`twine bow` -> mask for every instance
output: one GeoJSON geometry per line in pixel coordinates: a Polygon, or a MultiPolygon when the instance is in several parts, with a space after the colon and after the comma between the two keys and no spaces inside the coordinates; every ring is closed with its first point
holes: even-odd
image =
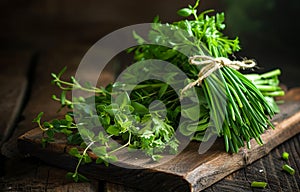
{"type": "Polygon", "coordinates": [[[182,93],[191,88],[197,85],[201,85],[202,81],[210,75],[215,71],[223,67],[229,67],[238,70],[242,68],[242,69],[253,68],[256,64],[253,60],[233,61],[227,58],[223,57],[218,57],[216,58],[208,56],[200,55],[196,55],[189,58],[189,63],[193,65],[203,65],[203,67],[198,74],[198,78],[196,81],[189,83],[186,87],[185,86],[181,92],[182,93]]]}

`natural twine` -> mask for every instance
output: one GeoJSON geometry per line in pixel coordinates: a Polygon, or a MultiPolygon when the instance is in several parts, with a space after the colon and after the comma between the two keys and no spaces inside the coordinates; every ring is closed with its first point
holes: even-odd
{"type": "Polygon", "coordinates": [[[252,68],[257,65],[256,64],[253,60],[233,61],[227,58],[223,57],[218,57],[216,58],[208,56],[200,55],[196,55],[189,58],[189,63],[192,65],[203,65],[203,67],[198,74],[198,78],[196,81],[189,83],[186,87],[185,86],[181,92],[181,94],[187,90],[197,85],[200,86],[203,80],[213,73],[215,71],[223,67],[229,67],[238,70],[242,68],[243,69],[252,68]]]}

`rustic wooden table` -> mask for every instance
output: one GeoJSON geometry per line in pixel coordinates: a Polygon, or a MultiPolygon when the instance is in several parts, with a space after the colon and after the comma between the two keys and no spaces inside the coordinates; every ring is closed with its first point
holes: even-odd
{"type": "MultiPolygon", "coordinates": [[[[49,50],[41,52],[31,51],[8,51],[0,53],[0,61],[1,65],[0,76],[0,141],[1,147],[0,178],[0,191],[64,191],[76,192],[83,191],[97,192],[95,191],[117,192],[122,191],[133,192],[139,190],[127,188],[123,186],[102,181],[93,180],[87,183],[74,183],[65,179],[65,175],[67,171],[47,164],[33,157],[23,155],[19,153],[17,145],[17,138],[21,135],[35,127],[31,120],[41,111],[44,111],[48,120],[52,119],[60,115],[56,112],[60,105],[50,99],[52,94],[59,94],[59,90],[54,86],[50,84],[51,79],[50,72],[57,72],[65,66],[68,66],[67,77],[75,73],[77,65],[80,61],[87,47],[73,49],[49,50]]],[[[300,133],[274,149],[267,155],[251,164],[233,173],[203,191],[237,191],[241,192],[256,191],[300,191],[300,133]],[[288,163],[296,169],[296,173],[292,176],[284,173],[281,170],[282,161],[280,157],[284,150],[291,154],[288,163]],[[263,181],[269,183],[266,189],[254,189],[249,186],[252,180],[263,181]]],[[[300,92],[297,88],[295,95],[300,95],[300,92]]],[[[107,76],[110,77],[109,72],[107,76]]]]}

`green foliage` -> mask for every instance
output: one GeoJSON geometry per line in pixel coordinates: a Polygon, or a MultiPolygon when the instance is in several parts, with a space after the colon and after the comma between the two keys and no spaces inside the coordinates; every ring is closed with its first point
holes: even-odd
{"type": "MultiPolygon", "coordinates": [[[[82,84],[72,76],[68,82],[60,79],[67,68],[63,68],[58,74],[51,73],[53,79],[52,83],[59,87],[62,91],[60,96],[52,96],[53,99],[61,103],[61,108],[65,107],[71,109],[76,108],[75,112],[65,114],[64,118],[41,123],[43,112],[39,113],[33,121],[45,132],[42,141],[44,148],[47,143],[55,141],[56,134],[66,135],[67,143],[76,146],[69,150],[69,154],[79,160],[74,173],[68,173],[67,177],[77,182],[88,180],[84,176],[78,173],[79,165],[92,162],[89,152],[93,153],[97,156],[96,163],[103,163],[108,166],[112,162],[117,161],[116,152],[122,150],[126,147],[130,150],[140,149],[155,162],[165,153],[177,154],[179,142],[175,133],[176,129],[183,135],[197,141],[206,141],[214,134],[224,138],[225,147],[226,151],[236,152],[244,145],[244,141],[249,142],[253,137],[261,144],[260,136],[270,123],[268,116],[273,116],[276,105],[275,101],[272,108],[265,99],[266,93],[273,100],[274,89],[265,90],[263,94],[254,84],[261,85],[261,89],[271,86],[278,87],[278,80],[275,84],[277,75],[264,74],[257,79],[251,81],[236,70],[224,66],[218,73],[214,73],[204,80],[202,85],[194,88],[198,98],[191,97],[188,92],[179,96],[168,82],[178,85],[183,85],[182,80],[176,79],[176,72],[165,74],[166,82],[150,79],[142,82],[137,85],[130,85],[142,76],[149,74],[146,68],[142,70],[134,68],[124,78],[124,82],[129,84],[125,86],[122,82],[115,82],[103,88],[94,87],[88,83],[82,84]],[[73,89],[94,93],[91,97],[84,98],[80,97],[69,101],[67,92],[73,89]],[[180,96],[189,101],[199,103],[199,105],[181,105],[180,96]],[[213,130],[209,135],[205,134],[207,129],[213,130]],[[157,107],[162,104],[166,105],[164,109],[157,107]],[[180,125],[178,121],[182,116],[183,120],[180,125]],[[262,79],[271,81],[262,83],[262,79]],[[162,102],[153,104],[157,100],[162,102]],[[75,115],[77,124],[73,120],[75,115]],[[131,90],[130,95],[127,90],[131,90]]],[[[238,38],[232,40],[223,35],[222,31],[225,27],[224,20],[224,13],[208,16],[212,9],[197,15],[198,0],[194,6],[189,6],[178,11],[179,15],[186,17],[193,16],[195,20],[183,20],[169,24],[167,29],[162,27],[157,17],[149,34],[149,41],[144,39],[133,31],[133,35],[141,45],[127,50],[134,53],[136,61],[155,59],[167,61],[175,65],[183,71],[192,81],[198,78],[199,67],[190,64],[187,56],[210,54],[215,57],[227,57],[240,49],[238,38]],[[142,44],[148,42],[153,44],[142,44]]],[[[157,66],[157,71],[162,70],[157,66]]],[[[277,87],[275,91],[281,91],[277,87]]]]}
{"type": "MultiPolygon", "coordinates": [[[[179,114],[179,110],[176,114],[172,113],[173,108],[176,109],[177,105],[169,105],[172,107],[169,112],[171,121],[167,117],[165,120],[161,120],[158,112],[150,113],[148,107],[155,99],[163,99],[166,103],[173,93],[169,86],[158,81],[147,81],[135,87],[130,96],[125,90],[115,93],[115,103],[111,105],[112,93],[110,84],[105,88],[85,87],[78,84],[74,84],[74,80],[71,82],[65,82],[59,79],[62,74],[61,71],[58,75],[52,74],[55,79],[56,85],[63,89],[61,98],[53,97],[53,99],[60,102],[63,107],[76,108],[79,124],[74,123],[73,113],[68,113],[61,119],[55,119],[49,122],[40,123],[43,113],[39,114],[34,120],[44,132],[44,137],[42,141],[44,148],[48,142],[54,142],[56,134],[65,134],[68,144],[82,147],[75,147],[69,150],[69,154],[78,159],[78,163],[74,173],[69,173],[67,176],[77,182],[86,179],[78,173],[78,169],[81,164],[93,162],[87,152],[92,147],[93,153],[97,155],[96,163],[103,163],[108,166],[109,163],[118,160],[114,153],[126,147],[133,149],[141,149],[155,161],[163,157],[158,154],[167,151],[171,153],[177,153],[178,142],[174,135],[175,131],[173,127],[169,123],[175,121],[179,114]],[[70,91],[73,86],[86,91],[96,91],[96,96],[87,98],[73,98],[73,101],[66,98],[66,91],[70,91]],[[96,114],[92,113],[90,102],[95,99],[96,114]],[[100,122],[105,131],[96,131],[89,128],[99,126],[100,122]],[[114,145],[110,140],[111,137],[121,142],[119,147],[114,145]],[[84,143],[90,141],[87,147],[84,143]]],[[[116,82],[114,86],[119,85],[116,82]]]]}
{"type": "MultiPolygon", "coordinates": [[[[261,135],[269,125],[273,127],[269,119],[275,112],[278,113],[279,109],[273,97],[285,94],[278,85],[278,70],[260,75],[254,74],[260,78],[252,82],[242,74],[234,69],[227,67],[223,67],[212,74],[203,81],[201,86],[195,88],[200,90],[198,96],[205,97],[205,101],[198,106],[190,106],[187,110],[182,111],[181,115],[192,120],[197,120],[206,122],[199,124],[184,122],[179,128],[183,135],[193,135],[192,138],[198,141],[205,141],[210,137],[205,135],[205,129],[211,129],[213,133],[223,137],[226,151],[238,152],[239,148],[244,146],[244,141],[248,142],[253,138],[260,144],[262,144],[261,135]],[[196,115],[193,111],[198,108],[209,108],[210,120],[205,121],[205,114],[196,115]]],[[[225,20],[224,13],[218,13],[212,16],[207,15],[211,10],[201,13],[197,16],[196,11],[197,6],[189,6],[178,11],[179,16],[187,17],[193,15],[194,19],[186,20],[186,19],[169,24],[163,25],[159,23],[153,25],[152,29],[149,33],[147,41],[143,39],[135,33],[134,37],[138,39],[138,42],[147,42],[151,44],[143,44],[129,51],[134,53],[136,61],[152,59],[165,60],[177,66],[183,71],[192,79],[197,79],[199,74],[200,68],[190,64],[186,56],[205,55],[210,55],[214,57],[228,57],[240,49],[238,38],[230,39],[221,32],[225,29],[225,20]]]]}
{"type": "Polygon", "coordinates": [[[69,179],[70,179],[76,182],[88,182],[89,180],[88,178],[83,175],[78,173],[79,172],[73,173],[74,172],[69,172],[66,174],[66,178],[69,179]]]}

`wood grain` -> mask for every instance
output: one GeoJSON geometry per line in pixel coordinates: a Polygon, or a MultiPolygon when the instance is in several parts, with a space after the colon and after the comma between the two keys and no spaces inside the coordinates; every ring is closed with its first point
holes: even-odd
{"type": "Polygon", "coordinates": [[[51,80],[50,72],[58,73],[64,66],[69,66],[69,70],[67,71],[66,76],[67,77],[74,74],[77,66],[73,64],[77,64],[79,63],[83,53],[79,50],[66,51],[60,50],[62,51],[56,50],[59,52],[40,53],[37,59],[37,64],[35,69],[31,69],[33,73],[29,88],[31,91],[28,95],[28,101],[22,113],[23,118],[17,125],[12,136],[8,141],[4,143],[1,150],[3,155],[7,157],[13,158],[22,157],[18,150],[17,145],[17,138],[21,135],[35,126],[32,121],[40,111],[45,111],[46,117],[49,118],[54,118],[61,114],[57,113],[57,112],[61,104],[52,100],[51,97],[53,94],[60,95],[60,90],[51,84],[51,80]]]}
{"type": "MultiPolygon", "coordinates": [[[[300,101],[287,101],[281,107],[281,113],[273,118],[273,121],[276,126],[275,130],[270,129],[263,134],[262,138],[265,143],[262,147],[252,141],[252,150],[241,149],[239,153],[231,155],[225,152],[222,141],[217,141],[211,149],[205,155],[199,155],[197,151],[199,144],[195,142],[191,142],[188,147],[171,161],[157,165],[156,167],[144,169],[126,169],[112,165],[107,168],[106,166],[93,164],[82,166],[80,171],[84,174],[96,179],[105,180],[144,189],[171,191],[200,191],[210,186],[233,172],[246,166],[252,163],[258,159],[266,155],[274,148],[288,139],[300,132],[300,101]],[[152,184],[157,182],[157,186],[152,184]]],[[[39,158],[48,163],[67,169],[73,169],[75,165],[76,161],[66,153],[62,153],[67,147],[64,143],[49,145],[51,148],[42,149],[40,144],[41,134],[38,128],[28,132],[20,138],[19,143],[20,148],[23,152],[28,153],[39,158]]]]}
{"type": "Polygon", "coordinates": [[[9,173],[4,177],[0,177],[0,192],[19,192],[23,191],[38,192],[44,191],[51,192],[80,192],[84,191],[89,192],[95,192],[99,191],[98,186],[98,181],[92,180],[88,183],[75,183],[72,181],[65,178],[66,171],[58,168],[48,166],[33,158],[29,158],[21,161],[19,160],[12,160],[6,164],[11,164],[13,163],[15,167],[14,172],[9,173]]]}
{"type": "MultiPolygon", "coordinates": [[[[227,176],[223,179],[202,191],[205,192],[217,192],[215,191],[230,192],[236,191],[243,192],[248,192],[259,191],[268,192],[281,191],[285,192],[296,191],[300,191],[300,160],[300,133],[277,147],[264,157],[259,159],[251,164],[242,168],[239,170],[227,176]],[[286,173],[281,170],[281,165],[286,163],[295,168],[296,172],[293,176],[286,173]],[[264,189],[255,189],[251,187],[251,181],[264,181],[269,185],[264,189]],[[288,152],[290,156],[288,161],[281,159],[281,154],[284,152],[288,152]]],[[[141,192],[139,190],[122,185],[107,182],[104,191],[107,192],[141,192]]]]}
{"type": "Polygon", "coordinates": [[[300,176],[299,172],[300,168],[299,164],[300,154],[299,146],[300,140],[300,133],[298,135],[280,145],[274,149],[267,155],[263,158],[262,158],[232,174],[226,177],[217,183],[216,183],[204,191],[206,192],[221,191],[234,191],[245,192],[262,191],[266,192],[281,191],[285,192],[294,191],[300,191],[300,176]],[[263,181],[268,183],[268,186],[264,189],[254,189],[250,187],[251,181],[263,181]],[[282,171],[281,166],[286,163],[295,168],[296,172],[293,176],[286,173],[282,171]],[[281,158],[281,155],[284,151],[290,154],[289,160],[287,162],[281,158]]]}
{"type": "MultiPolygon", "coordinates": [[[[58,73],[64,66],[68,66],[66,77],[73,75],[82,56],[86,49],[85,47],[80,47],[82,48],[67,50],[62,50],[56,49],[54,52],[50,50],[40,53],[35,65],[31,68],[30,77],[26,77],[29,82],[28,93],[28,101],[21,112],[22,119],[18,122],[14,122],[16,126],[10,139],[4,143],[1,150],[6,157],[1,156],[1,164],[0,191],[10,192],[29,191],[34,191],[38,192],[43,191],[58,192],[62,191],[79,192],[83,191],[94,192],[98,191],[99,186],[102,188],[99,182],[95,180],[92,180],[88,183],[76,183],[65,179],[66,171],[64,170],[49,166],[38,160],[19,153],[17,146],[17,138],[36,125],[32,123],[32,119],[41,111],[45,111],[48,118],[53,118],[60,115],[57,111],[61,105],[51,99],[51,94],[59,94],[60,90],[50,83],[51,79],[50,72],[58,73]]],[[[20,73],[26,71],[22,67],[24,66],[19,63],[15,68],[1,68],[3,73],[8,76],[11,72],[11,78],[16,77],[16,83],[20,73]]],[[[6,104],[4,110],[11,110],[8,104],[6,104]]],[[[16,103],[16,106],[20,107],[20,103],[16,103]]],[[[15,84],[9,84],[12,86],[18,86],[15,84]]],[[[13,100],[9,100],[6,102],[13,102],[13,100]]],[[[6,118],[11,116],[2,116],[6,118]]],[[[21,97],[22,99],[22,95],[17,95],[21,97]]]]}
{"type": "Polygon", "coordinates": [[[6,52],[0,52],[0,66],[2,66],[0,72],[0,108],[0,150],[2,145],[8,138],[13,130],[15,124],[18,119],[21,112],[28,86],[28,79],[27,75],[30,65],[33,53],[29,51],[21,52],[22,51],[14,53],[6,52]]]}

